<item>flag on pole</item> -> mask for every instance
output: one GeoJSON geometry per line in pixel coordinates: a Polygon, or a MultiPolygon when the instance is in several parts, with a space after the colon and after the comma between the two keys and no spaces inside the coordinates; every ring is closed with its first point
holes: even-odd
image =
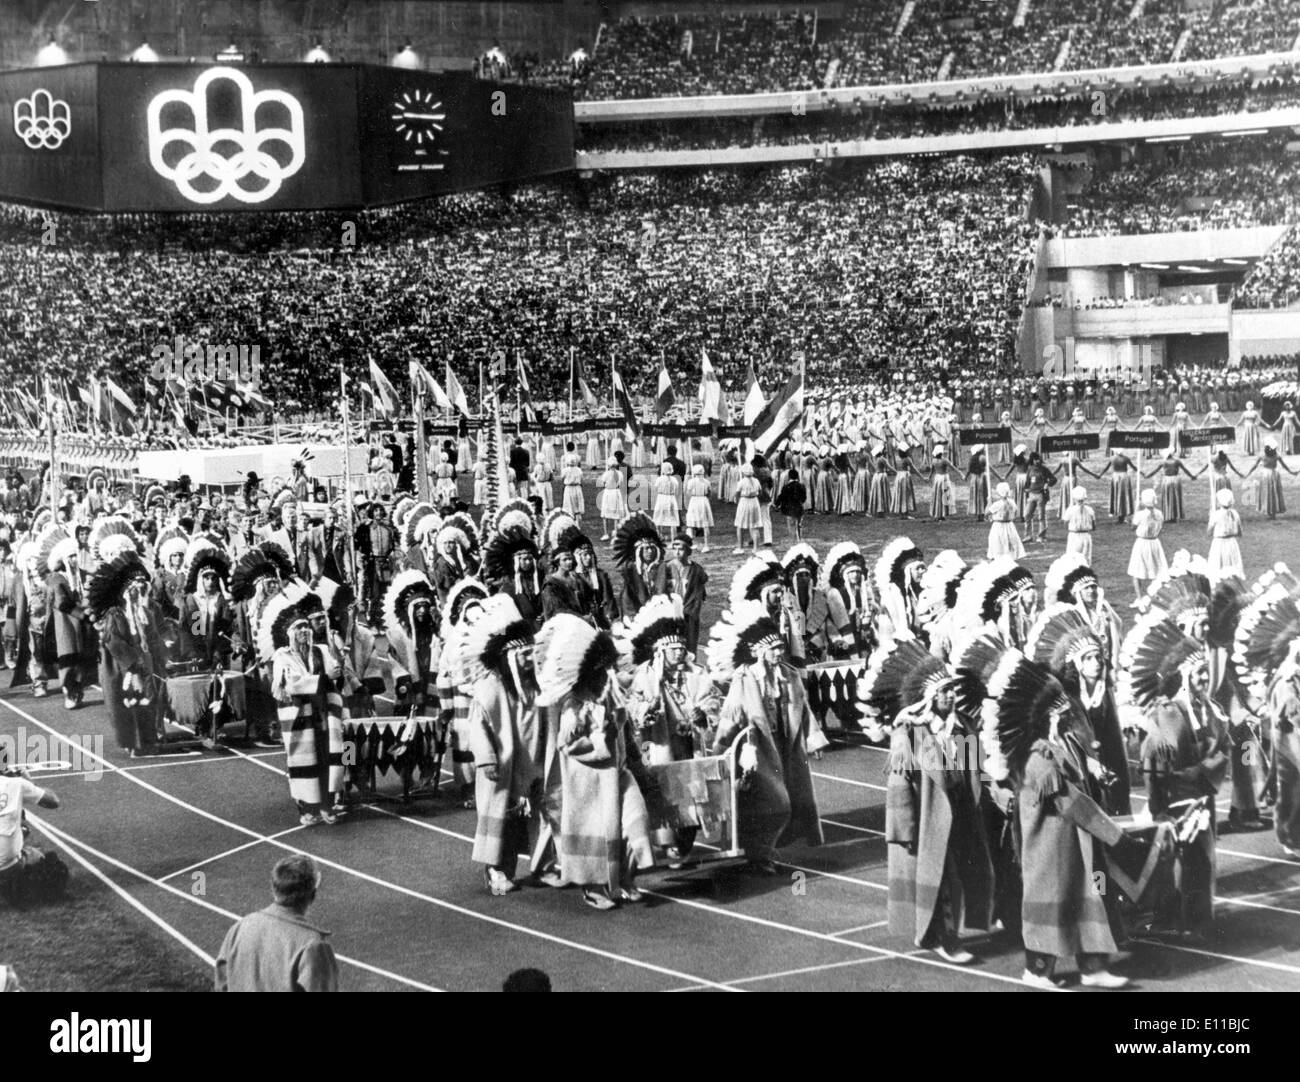
{"type": "Polygon", "coordinates": [[[759,454],[767,455],[800,424],[804,410],[804,392],[802,372],[796,372],[781,390],[762,409],[751,425],[750,435],[759,454]]]}
{"type": "Polygon", "coordinates": [[[572,356],[572,377],[574,385],[587,406],[594,409],[598,404],[598,400],[588,384],[585,374],[584,366],[582,361],[575,352],[572,356]]]}
{"type": "Polygon", "coordinates": [[[531,388],[527,368],[521,354],[517,358],[517,369],[520,395],[519,399],[522,415],[521,420],[526,420],[531,423],[535,423],[537,419],[536,411],[531,403],[531,388]]]}
{"type": "Polygon", "coordinates": [[[640,434],[640,429],[635,410],[619,373],[615,367],[612,371],[612,380],[615,399],[620,407],[624,418],[624,436],[628,441],[636,440],[640,434]]]}
{"type": "Polygon", "coordinates": [[[701,403],[701,422],[721,421],[723,417],[721,383],[706,351],[702,349],[701,372],[701,379],[698,396],[701,403]]]}
{"type": "Polygon", "coordinates": [[[136,406],[126,392],[110,378],[105,377],[104,385],[114,404],[113,408],[133,417],[137,415],[138,411],[136,406]]]}
{"type": "Polygon", "coordinates": [[[398,396],[394,387],[372,358],[369,362],[369,368],[376,411],[382,413],[387,417],[393,417],[397,412],[398,396]]]}
{"type": "Polygon", "coordinates": [[[659,372],[657,393],[655,403],[655,412],[657,417],[662,418],[672,408],[676,400],[671,380],[665,363],[661,357],[661,366],[659,372]]]}
{"type": "Polygon", "coordinates": [[[463,388],[448,362],[446,368],[446,394],[451,406],[458,410],[467,418],[470,414],[467,397],[463,388]]]}
{"type": "Polygon", "coordinates": [[[744,402],[742,419],[745,424],[752,425],[762,411],[766,403],[764,396],[751,360],[749,365],[746,388],[746,397],[744,402]]]}
{"type": "Polygon", "coordinates": [[[411,384],[432,400],[439,409],[449,410],[453,409],[453,403],[443,388],[427,369],[415,359],[411,359],[409,363],[409,374],[411,384]]]}

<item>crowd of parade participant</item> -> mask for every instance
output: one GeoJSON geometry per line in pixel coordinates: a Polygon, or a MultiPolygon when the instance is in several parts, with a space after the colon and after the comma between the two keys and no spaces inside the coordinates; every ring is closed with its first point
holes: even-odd
{"type": "MultiPolygon", "coordinates": [[[[451,798],[477,810],[473,858],[492,897],[514,893],[523,880],[574,892],[596,911],[641,902],[638,872],[686,864],[722,829],[713,797],[682,797],[734,755],[739,846],[751,875],[777,875],[782,847],[823,841],[810,764],[836,729],[862,733],[888,750],[889,927],[953,966],[973,963],[969,932],[1020,936],[1026,985],[1056,988],[1059,960],[1076,961],[1085,987],[1122,988],[1127,979],[1109,968],[1134,921],[1193,936],[1213,922],[1217,833],[1275,826],[1281,846],[1296,856],[1300,788],[1293,722],[1300,702],[1300,580],[1280,564],[1255,583],[1245,581],[1231,481],[1218,490],[1207,557],[1160,548],[1158,498],[1125,479],[1111,488],[1119,516],[1135,520],[1130,573],[1141,580],[1132,621],[1123,620],[1100,588],[1086,488],[1071,493],[1069,541],[1041,583],[1002,542],[1015,535],[1012,486],[1001,481],[985,513],[992,526],[988,558],[969,563],[952,550],[926,555],[904,535],[887,541],[873,562],[849,539],[821,552],[797,540],[778,557],[771,538],[773,508],[795,512],[790,492],[851,493],[854,485],[804,474],[804,450],[816,439],[867,438],[895,493],[913,433],[889,427],[892,417],[838,397],[813,402],[791,443],[736,467],[737,523],[756,543],[728,584],[714,583],[694,559],[695,537],[714,516],[707,471],[729,484],[709,448],[663,458],[653,515],[627,511],[630,458],[652,465],[647,447],[594,436],[585,452],[589,470],[607,453],[599,508],[587,509],[566,475],[584,464],[572,442],[558,456],[562,500],[547,467],[557,448],[511,448],[509,492],[456,484],[462,449],[449,447],[430,472],[436,504],[394,489],[413,478],[400,448],[376,449],[367,489],[353,508],[316,501],[306,462],[269,486],[253,474],[236,497],[192,493],[186,480],[133,493],[94,474],[19,528],[4,651],[15,656],[14,684],[78,710],[90,682],[100,684],[118,744],[136,757],[168,756],[181,738],[254,743],[286,749],[289,807],[304,826],[336,826],[384,775],[399,777],[407,796],[437,795],[448,752],[451,798]],[[847,717],[818,692],[819,665],[853,667],[858,690],[847,717]],[[708,594],[726,597],[722,617],[708,627],[700,618],[708,594]],[[1105,869],[1118,891],[1095,892],[1091,873],[1105,869]],[[1219,823],[1214,797],[1229,787],[1229,819],[1219,823]],[[1129,818],[1139,799],[1151,816],[1129,818]]],[[[929,419],[917,461],[937,481],[952,438],[929,419]]],[[[1025,488],[1027,520],[1046,497],[1033,455],[1025,488]]],[[[960,479],[946,476],[931,506],[960,479]]],[[[1294,411],[1278,419],[1294,439],[1294,411]]]]}

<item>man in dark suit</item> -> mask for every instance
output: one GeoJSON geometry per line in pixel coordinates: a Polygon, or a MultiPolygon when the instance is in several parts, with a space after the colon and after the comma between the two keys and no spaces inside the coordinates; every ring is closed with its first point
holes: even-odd
{"type": "Polygon", "coordinates": [[[516,495],[524,499],[528,498],[531,463],[531,458],[520,437],[516,437],[509,453],[509,465],[513,475],[516,495]]]}
{"type": "Polygon", "coordinates": [[[683,610],[686,632],[686,648],[689,656],[695,658],[699,642],[701,613],[705,598],[708,576],[702,567],[692,560],[693,541],[688,535],[680,535],[671,542],[671,558],[659,564],[655,574],[656,593],[681,595],[683,602],[683,610]]]}
{"type": "Polygon", "coordinates": [[[353,579],[348,541],[345,530],[340,527],[336,509],[331,506],[326,508],[322,523],[311,530],[308,545],[313,563],[318,569],[318,577],[327,578],[339,583],[351,583],[353,579]]]}

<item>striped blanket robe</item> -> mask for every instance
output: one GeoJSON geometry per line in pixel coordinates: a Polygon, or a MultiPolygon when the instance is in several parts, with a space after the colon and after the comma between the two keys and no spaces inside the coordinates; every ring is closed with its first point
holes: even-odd
{"type": "Polygon", "coordinates": [[[399,744],[409,744],[414,740],[419,718],[439,716],[439,690],[436,682],[442,646],[436,635],[430,634],[427,653],[420,657],[415,640],[394,627],[388,633],[389,657],[395,690],[394,715],[406,717],[399,734],[399,744]]]}
{"type": "Polygon", "coordinates": [[[451,672],[452,650],[444,649],[440,656],[437,677],[437,687],[440,706],[439,727],[444,739],[449,738],[454,772],[457,782],[464,786],[475,784],[475,766],[469,718],[470,714],[471,696],[463,686],[453,683],[451,672]]]}
{"type": "Polygon", "coordinates": [[[891,934],[908,937],[920,946],[939,906],[942,887],[946,886],[955,928],[987,930],[992,914],[994,881],[992,859],[982,818],[978,812],[981,783],[969,737],[960,726],[955,729],[951,746],[943,747],[928,726],[934,715],[928,712],[896,725],[892,738],[886,797],[886,840],[888,844],[888,915],[891,934]],[[972,769],[961,769],[964,757],[972,769]]]}
{"type": "Polygon", "coordinates": [[[300,804],[314,806],[322,804],[328,793],[342,793],[344,780],[342,702],[336,681],[342,674],[319,646],[312,648],[306,661],[290,646],[277,649],[273,659],[272,689],[278,703],[278,716],[286,751],[291,797],[300,804]]]}
{"type": "Polygon", "coordinates": [[[559,717],[560,768],[562,784],[561,829],[557,844],[561,872],[566,882],[583,886],[616,889],[626,880],[625,870],[648,869],[654,865],[646,805],[632,771],[633,762],[639,769],[640,759],[634,741],[628,740],[626,712],[608,697],[602,703],[567,704],[559,717]]]}
{"type": "Polygon", "coordinates": [[[513,879],[516,857],[527,849],[530,829],[540,807],[538,793],[547,741],[544,722],[533,702],[510,693],[500,676],[491,674],[476,683],[468,714],[473,759],[478,766],[476,784],[477,823],[472,858],[475,862],[502,869],[513,879]],[[481,768],[496,765],[498,778],[492,782],[481,768]]]}

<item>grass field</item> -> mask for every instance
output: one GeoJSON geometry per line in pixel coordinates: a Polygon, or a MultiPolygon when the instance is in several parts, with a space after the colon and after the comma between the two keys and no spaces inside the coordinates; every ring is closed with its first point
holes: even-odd
{"type": "MultiPolygon", "coordinates": [[[[0,733],[105,737],[102,761],[46,779],[65,801],[62,810],[40,813],[34,843],[70,847],[153,916],[132,907],[78,866],[69,904],[42,910],[0,913],[0,962],[14,964],[29,988],[181,990],[208,986],[207,964],[234,916],[265,906],[273,860],[291,851],[309,852],[321,862],[325,880],[313,918],[333,931],[345,988],[359,990],[494,989],[511,969],[532,964],[549,971],[557,989],[644,990],[1017,990],[1021,959],[1014,941],[975,938],[978,965],[961,970],[888,935],[885,925],[886,880],[881,752],[848,735],[812,766],[827,845],[782,851],[783,877],[763,880],[652,873],[648,904],[599,915],[584,908],[575,890],[526,889],[502,899],[489,898],[469,854],[475,816],[447,798],[357,810],[335,827],[300,828],[287,794],[282,752],[222,751],[173,760],[132,762],[112,746],[111,729],[96,691],[79,711],[65,712],[57,696],[41,700],[7,690],[0,694],[0,733]]],[[[1270,833],[1222,836],[1219,849],[1219,917],[1206,943],[1139,942],[1120,968],[1145,990],[1300,990],[1300,863],[1288,860],[1270,833]]],[[[960,518],[943,523],[814,516],[806,520],[805,538],[822,552],[839,539],[855,539],[872,558],[889,538],[904,532],[928,554],[954,547],[971,562],[983,557],[988,525],[960,518]]],[[[1248,508],[1242,545],[1248,572],[1255,576],[1279,560],[1299,561],[1296,511],[1271,523],[1248,508]]],[[[1124,573],[1133,534],[1100,516],[1094,557],[1104,585],[1127,621],[1130,587],[1124,573]]],[[[721,529],[700,561],[711,576],[706,623],[720,612],[734,567],[729,505],[714,506],[721,529]]],[[[1187,521],[1166,527],[1164,548],[1205,552],[1209,486],[1203,479],[1186,487],[1187,521]]],[[[1065,544],[1062,527],[1053,519],[1048,545],[1032,546],[1024,562],[1040,577],[1065,544]]],[[[1300,484],[1287,479],[1288,502],[1300,508],[1300,484]]],[[[1105,488],[1089,481],[1095,504],[1104,513],[1105,488]]],[[[775,540],[778,553],[789,542],[778,522],[775,540]]]]}

